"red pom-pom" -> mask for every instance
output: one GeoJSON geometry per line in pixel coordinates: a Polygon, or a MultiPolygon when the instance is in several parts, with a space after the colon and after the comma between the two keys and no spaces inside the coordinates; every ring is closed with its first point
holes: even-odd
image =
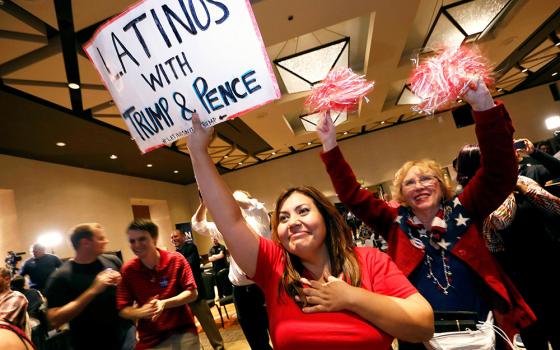
{"type": "Polygon", "coordinates": [[[486,59],[477,52],[471,48],[465,46],[458,48],[442,50],[439,54],[426,60],[415,68],[409,81],[411,91],[423,101],[413,108],[416,111],[428,114],[432,114],[440,108],[450,104],[462,95],[467,89],[469,84],[479,79],[483,79],[487,85],[492,83],[491,69],[489,69],[486,59]]]}
{"type": "Polygon", "coordinates": [[[331,110],[336,111],[351,110],[357,107],[359,99],[363,97],[373,89],[374,83],[366,81],[363,76],[356,75],[350,68],[339,67],[331,70],[322,82],[314,86],[311,93],[305,101],[306,108],[311,112],[323,111],[331,110]]]}

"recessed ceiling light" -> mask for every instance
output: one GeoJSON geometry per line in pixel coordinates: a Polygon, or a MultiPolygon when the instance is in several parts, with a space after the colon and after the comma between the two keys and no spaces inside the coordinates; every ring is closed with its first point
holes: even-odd
{"type": "Polygon", "coordinates": [[[272,152],[271,155],[275,155],[276,153],[277,152],[272,152]]]}
{"type": "Polygon", "coordinates": [[[66,143],[64,142],[58,142],[57,141],[56,146],[61,147],[65,147],[66,145],[66,143]]]}
{"type": "Polygon", "coordinates": [[[80,89],[80,85],[79,85],[75,83],[70,83],[69,82],[68,87],[71,89],[75,90],[80,89]]]}
{"type": "Polygon", "coordinates": [[[313,143],[311,142],[307,142],[307,145],[311,145],[313,143]]]}
{"type": "Polygon", "coordinates": [[[243,165],[243,162],[238,162],[238,165],[243,165]]]}
{"type": "Polygon", "coordinates": [[[346,131],[342,134],[347,135],[348,133],[348,131],[346,131]]]}
{"type": "Polygon", "coordinates": [[[172,172],[176,174],[180,172],[178,170],[174,170],[174,171],[172,172]]]}
{"type": "Polygon", "coordinates": [[[528,68],[523,68],[521,72],[524,73],[528,71],[528,68]]]}
{"type": "Polygon", "coordinates": [[[145,165],[150,168],[153,167],[153,166],[154,165],[150,164],[145,165]]]}
{"type": "Polygon", "coordinates": [[[558,72],[554,72],[554,74],[553,72],[551,76],[555,76],[559,73],[558,72]]]}
{"type": "Polygon", "coordinates": [[[226,159],[229,158],[229,157],[230,156],[226,155],[222,158],[226,159]]]}
{"type": "Polygon", "coordinates": [[[497,90],[498,92],[502,92],[504,90],[502,88],[498,88],[497,90]]]}
{"type": "Polygon", "coordinates": [[[381,125],[385,124],[385,121],[381,121],[380,125],[381,123],[381,125]]]}
{"type": "Polygon", "coordinates": [[[114,159],[113,160],[118,158],[118,156],[114,154],[113,153],[110,157],[110,159],[114,159]]]}

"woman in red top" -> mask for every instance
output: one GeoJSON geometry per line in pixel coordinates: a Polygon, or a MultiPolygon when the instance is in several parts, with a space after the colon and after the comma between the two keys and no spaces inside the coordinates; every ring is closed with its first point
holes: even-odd
{"type": "Polygon", "coordinates": [[[203,129],[196,114],[193,118],[194,133],[188,137],[188,145],[198,184],[204,200],[239,267],[263,289],[269,315],[271,337],[275,349],[389,349],[393,337],[414,341],[424,341],[433,335],[433,314],[429,305],[385,254],[371,248],[354,248],[350,230],[334,206],[318,191],[310,187],[290,188],[279,197],[273,219],[273,242],[255,234],[244,219],[230,191],[219,175],[207,151],[213,129],[203,129]]]}
{"type": "Polygon", "coordinates": [[[504,201],[515,185],[517,167],[512,142],[513,128],[507,112],[501,103],[495,104],[486,86],[480,82],[468,89],[463,98],[472,106],[476,123],[476,132],[482,154],[481,167],[461,194],[455,195],[452,186],[445,181],[440,165],[431,160],[409,161],[398,170],[393,181],[393,194],[401,206],[395,209],[362,188],[336,144],[336,132],[329,117],[323,118],[316,130],[323,144],[323,151],[321,155],[339,198],[354,214],[387,240],[390,256],[418,290],[430,303],[434,310],[449,313],[463,311],[472,312],[480,322],[487,320],[490,311],[511,338],[521,328],[528,325],[535,319],[534,315],[486,248],[481,235],[481,221],[504,201]]]}

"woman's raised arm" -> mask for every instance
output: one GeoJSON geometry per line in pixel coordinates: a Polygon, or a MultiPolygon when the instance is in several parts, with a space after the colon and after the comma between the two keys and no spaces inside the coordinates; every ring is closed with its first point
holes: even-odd
{"type": "Polygon", "coordinates": [[[258,254],[259,238],[252,230],[243,217],[239,206],[233,197],[232,193],[219,174],[208,153],[208,146],[212,138],[213,128],[203,128],[198,115],[193,114],[192,124],[193,132],[188,138],[187,143],[196,179],[205,204],[211,214],[231,253],[239,267],[249,276],[254,276],[258,254]]]}
{"type": "Polygon", "coordinates": [[[499,207],[513,190],[517,180],[517,162],[513,147],[513,127],[507,111],[501,103],[495,104],[487,87],[481,80],[469,87],[463,98],[472,106],[474,119],[476,123],[475,130],[481,153],[481,166],[459,196],[461,202],[469,212],[476,217],[483,219],[499,207]]]}

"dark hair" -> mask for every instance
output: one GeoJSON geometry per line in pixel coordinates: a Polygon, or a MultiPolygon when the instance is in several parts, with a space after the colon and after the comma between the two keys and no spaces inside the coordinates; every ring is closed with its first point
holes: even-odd
{"type": "Polygon", "coordinates": [[[541,151],[541,146],[547,146],[550,153],[553,149],[551,143],[548,141],[542,141],[535,145],[535,148],[541,151]]]}
{"type": "Polygon", "coordinates": [[[10,276],[11,278],[12,274],[11,270],[8,269],[3,267],[0,267],[0,277],[3,278],[10,276]]]}
{"type": "Polygon", "coordinates": [[[19,275],[17,275],[13,277],[10,283],[10,285],[11,289],[23,293],[25,284],[25,278],[19,275]]]}
{"type": "Polygon", "coordinates": [[[465,187],[468,183],[474,176],[477,171],[480,167],[480,161],[481,159],[479,146],[474,144],[470,144],[464,146],[461,148],[457,157],[456,169],[457,171],[457,177],[456,181],[462,186],[465,187]]]}
{"type": "Polygon", "coordinates": [[[173,233],[178,233],[184,236],[186,236],[186,232],[183,231],[179,229],[175,229],[173,233]]]}
{"type": "Polygon", "coordinates": [[[131,230],[144,231],[148,232],[152,238],[156,241],[158,238],[158,226],[150,220],[148,219],[136,219],[129,225],[127,230],[131,230]]]}
{"type": "Polygon", "coordinates": [[[91,224],[87,223],[85,224],[80,224],[74,227],[71,232],[70,239],[73,247],[76,251],[79,247],[80,241],[84,239],[92,240],[93,236],[93,229],[102,227],[98,224],[91,224]]]}
{"type": "MultiPolygon", "coordinates": [[[[318,209],[325,223],[326,231],[325,243],[328,251],[332,276],[338,276],[342,273],[348,283],[354,286],[361,286],[361,272],[357,257],[354,248],[351,230],[346,224],[344,219],[333,204],[319,191],[313,187],[309,186],[302,186],[287,189],[277,199],[272,222],[272,236],[273,240],[280,243],[278,232],[279,215],[281,207],[288,197],[297,192],[312,199],[315,205],[318,209]]],[[[284,288],[288,295],[294,299],[296,295],[303,301],[303,305],[307,305],[300,280],[303,269],[303,265],[300,258],[295,255],[290,253],[284,248],[284,256],[286,263],[282,278],[279,283],[278,289],[284,288]]]]}

